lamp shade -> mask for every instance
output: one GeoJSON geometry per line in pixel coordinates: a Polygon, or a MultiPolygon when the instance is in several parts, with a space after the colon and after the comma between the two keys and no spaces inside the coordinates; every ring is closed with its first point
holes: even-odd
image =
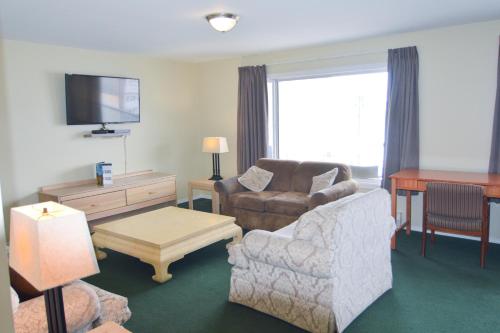
{"type": "Polygon", "coordinates": [[[40,291],[50,289],[100,272],[99,271],[91,239],[84,212],[53,202],[46,202],[33,205],[24,206],[11,209],[10,239],[10,266],[40,291]]]}
{"type": "Polygon", "coordinates": [[[225,153],[229,151],[228,148],[227,139],[224,137],[205,137],[203,140],[203,146],[202,150],[203,152],[212,153],[225,153]]]}

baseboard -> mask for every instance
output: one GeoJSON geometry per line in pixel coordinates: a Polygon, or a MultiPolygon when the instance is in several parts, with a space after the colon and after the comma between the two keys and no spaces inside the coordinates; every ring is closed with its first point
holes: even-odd
{"type": "MultiPolygon", "coordinates": [[[[211,199],[211,196],[207,194],[201,194],[193,196],[193,200],[202,199],[211,199]]],[[[177,202],[179,204],[186,203],[188,202],[188,198],[180,198],[182,199],[178,199],[177,202]]]]}
{"type": "MultiPolygon", "coordinates": [[[[435,234],[447,237],[451,237],[469,240],[480,242],[480,238],[479,237],[475,237],[462,235],[447,233],[440,232],[436,231],[435,234]]],[[[490,243],[496,244],[500,244],[500,239],[490,237],[489,242],[490,243]]],[[[413,225],[411,229],[413,233],[414,232],[417,232],[422,233],[422,229],[420,228],[414,228],[413,225]]],[[[401,233],[405,233],[405,230],[402,230],[401,233]]],[[[427,230],[428,234],[430,234],[430,230],[427,230]]]]}

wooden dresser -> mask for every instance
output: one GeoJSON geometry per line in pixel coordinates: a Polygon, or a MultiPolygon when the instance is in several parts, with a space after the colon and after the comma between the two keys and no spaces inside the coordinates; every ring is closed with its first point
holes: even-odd
{"type": "Polygon", "coordinates": [[[122,213],[146,207],[169,202],[176,202],[176,176],[171,174],[149,171],[144,171],[115,176],[113,178],[113,185],[98,186],[95,179],[91,179],[60,184],[42,187],[39,193],[39,201],[53,201],[84,211],[89,221],[122,213]]]}

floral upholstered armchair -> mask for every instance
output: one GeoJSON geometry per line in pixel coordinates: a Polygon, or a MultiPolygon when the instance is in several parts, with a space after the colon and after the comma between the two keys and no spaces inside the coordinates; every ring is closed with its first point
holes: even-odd
{"type": "Polygon", "coordinates": [[[395,229],[395,224],[390,212],[390,197],[386,190],[378,189],[367,193],[355,194],[316,208],[302,215],[299,220],[286,227],[274,232],[255,230],[248,232],[241,243],[231,246],[229,261],[233,265],[230,286],[230,301],[242,304],[279,318],[311,332],[341,332],[360,314],[381,295],[392,287],[392,275],[390,239],[395,229]]]}

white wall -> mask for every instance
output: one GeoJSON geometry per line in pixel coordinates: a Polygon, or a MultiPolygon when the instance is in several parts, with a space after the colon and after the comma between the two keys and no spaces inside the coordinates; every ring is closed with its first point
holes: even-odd
{"type": "MultiPolygon", "coordinates": [[[[198,91],[197,108],[201,125],[197,138],[201,145],[202,138],[206,136],[222,136],[228,139],[229,152],[220,155],[221,163],[221,173],[223,177],[230,177],[236,175],[237,171],[236,161],[237,105],[238,68],[240,64],[240,59],[230,59],[228,60],[216,61],[199,64],[197,71],[198,91]]],[[[206,177],[210,175],[212,170],[211,163],[211,157],[207,154],[203,154],[199,164],[203,169],[198,176],[202,177],[206,177]]]]}
{"type": "MultiPolygon", "coordinates": [[[[496,84],[496,75],[500,24],[500,20],[487,22],[365,39],[354,41],[243,57],[241,63],[245,65],[268,64],[268,72],[272,75],[290,72],[314,71],[320,69],[333,69],[347,66],[386,62],[387,49],[416,45],[418,49],[420,61],[420,160],[421,168],[486,172],[488,167],[496,84]],[[303,62],[304,59],[315,60],[303,62]]],[[[206,87],[223,81],[222,74],[226,73],[226,80],[233,81],[235,59],[217,63],[218,68],[225,67],[213,80],[207,82],[206,87]]],[[[493,204],[491,219],[491,239],[500,243],[500,209],[493,204]]],[[[420,230],[421,222],[422,197],[413,198],[413,227],[420,230]]],[[[227,87],[219,96],[211,96],[202,102],[206,107],[228,95],[232,96],[237,93],[237,83],[231,87],[227,87]]],[[[236,112],[236,105],[229,105],[224,109],[213,108],[213,112],[219,111],[220,117],[236,112]]],[[[399,210],[404,211],[404,201],[402,201],[399,210]]]]}
{"type": "Polygon", "coordinates": [[[2,162],[0,178],[4,182],[10,182],[4,189],[4,206],[25,204],[37,201],[36,193],[40,186],[68,181],[94,177],[94,163],[103,160],[112,162],[115,174],[124,173],[123,142],[121,138],[103,139],[83,138],[83,132],[98,128],[95,126],[66,126],[65,103],[64,73],[75,73],[135,77],[140,79],[141,89],[141,123],[111,126],[117,128],[130,128],[132,133],[128,140],[128,172],[149,169],[178,174],[178,198],[186,198],[187,179],[199,169],[192,161],[192,152],[199,151],[198,134],[199,122],[193,115],[196,98],[196,67],[192,64],[175,62],[156,58],[94,51],[6,40],[4,41],[7,114],[3,114],[0,133],[4,133],[10,144],[1,146],[2,162]]]}
{"type": "MultiPolygon", "coordinates": [[[[2,184],[0,181],[0,332],[5,333],[13,333],[12,314],[10,292],[10,283],[8,265],[8,260],[6,250],[6,242],[5,227],[2,204],[2,184]]],[[[0,124],[4,122],[7,113],[5,107],[4,90],[5,86],[4,81],[4,76],[3,51],[2,42],[0,39],[0,124]]],[[[8,157],[3,148],[7,146],[7,142],[8,136],[0,130],[0,147],[1,155],[0,172],[5,171],[5,158],[8,157]]]]}

